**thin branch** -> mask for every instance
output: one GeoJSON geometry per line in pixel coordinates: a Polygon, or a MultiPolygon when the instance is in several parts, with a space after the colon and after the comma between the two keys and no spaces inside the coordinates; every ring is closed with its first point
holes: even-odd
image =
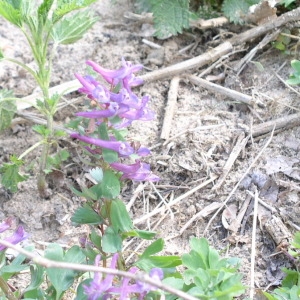
{"type": "Polygon", "coordinates": [[[46,268],[59,268],[79,271],[86,272],[99,272],[112,275],[126,277],[132,279],[136,281],[141,281],[149,284],[159,289],[163,290],[179,297],[185,300],[198,300],[198,299],[186,293],[168,286],[149,277],[149,275],[145,274],[137,273],[139,274],[133,274],[129,272],[122,271],[114,269],[80,264],[61,262],[50,260],[32,253],[20,247],[3,240],[0,240],[0,245],[10,248],[22,254],[31,259],[33,262],[46,268]]]}

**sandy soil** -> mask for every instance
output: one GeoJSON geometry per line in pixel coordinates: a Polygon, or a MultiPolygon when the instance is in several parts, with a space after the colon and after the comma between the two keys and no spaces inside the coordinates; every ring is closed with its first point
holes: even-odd
{"type": "MultiPolygon", "coordinates": [[[[166,239],[165,253],[170,254],[181,254],[189,250],[188,241],[191,236],[207,237],[211,245],[229,256],[235,256],[241,259],[241,271],[244,275],[243,282],[249,286],[252,225],[253,221],[253,197],[255,193],[266,203],[272,207],[274,212],[259,204],[258,213],[259,224],[256,233],[256,251],[255,282],[258,289],[278,284],[282,278],[280,267],[291,266],[287,257],[282,254],[270,257],[281,242],[271,236],[273,223],[266,227],[266,223],[276,216],[286,224],[288,230],[293,233],[300,224],[299,180],[300,176],[300,127],[295,127],[256,138],[252,138],[252,128],[261,123],[298,112],[300,107],[298,95],[286,87],[275,74],[286,80],[291,72],[290,61],[293,57],[285,55],[268,45],[254,57],[253,61],[258,62],[264,67],[260,71],[254,63],[249,63],[238,77],[233,69],[242,57],[257,44],[244,45],[244,51],[226,58],[207,75],[225,75],[225,79],[217,83],[249,95],[253,95],[257,104],[252,108],[237,103],[222,95],[210,92],[185,80],[181,80],[178,91],[177,105],[169,138],[165,143],[160,137],[170,83],[170,79],[155,81],[136,89],[137,93],[152,95],[151,107],[156,113],[156,119],[143,125],[136,123],[131,130],[130,135],[152,149],[153,155],[148,159],[154,171],[162,179],[155,187],[168,202],[191,190],[215,175],[220,176],[224,173],[224,165],[231,156],[236,143],[246,137],[250,137],[247,144],[234,162],[233,166],[218,189],[213,187],[219,183],[217,179],[172,206],[172,213],[170,217],[168,210],[136,225],[140,229],[150,228],[166,239]],[[196,219],[182,232],[185,225],[193,216],[210,208],[212,210],[196,219]],[[245,208],[246,212],[239,224],[234,223],[236,216],[245,208]],[[219,203],[224,201],[228,204],[213,218],[219,203]]],[[[92,6],[101,19],[79,43],[60,47],[53,71],[52,86],[73,80],[76,72],[85,74],[85,60],[90,59],[108,68],[118,68],[122,56],[135,63],[143,63],[145,67],[144,73],[170,65],[204,53],[211,46],[210,41],[223,30],[232,31],[230,26],[221,29],[195,30],[163,41],[148,36],[149,26],[125,19],[124,12],[133,10],[129,2],[119,1],[112,5],[109,0],[103,0],[92,6]],[[144,37],[162,46],[159,50],[151,48],[142,42],[144,37]],[[179,51],[193,42],[195,46],[186,51],[179,51]]],[[[65,164],[62,177],[49,179],[51,195],[48,200],[39,199],[36,185],[37,158],[41,150],[37,150],[27,157],[28,166],[22,171],[31,177],[19,185],[19,191],[13,195],[0,186],[0,220],[10,215],[16,218],[30,234],[30,241],[42,249],[46,243],[55,241],[67,246],[78,243],[78,238],[88,230],[84,227],[76,228],[71,225],[70,218],[82,200],[70,192],[69,185],[85,183],[86,166],[79,166],[76,154],[65,164]]],[[[0,134],[0,164],[7,162],[11,154],[20,154],[38,139],[31,128],[32,124],[22,122],[0,134]]],[[[27,45],[17,29],[0,19],[0,44],[7,56],[19,59],[29,64],[33,63],[27,45]]],[[[35,84],[28,74],[11,64],[1,63],[0,74],[2,88],[12,89],[17,97],[29,96],[35,89],[35,84]]],[[[151,184],[144,184],[144,197],[141,191],[129,211],[135,220],[153,210],[161,201],[151,184]]],[[[63,124],[73,117],[74,112],[81,110],[84,100],[79,94],[73,93],[66,99],[78,99],[77,103],[59,111],[56,117],[56,124],[63,124]]],[[[127,204],[140,184],[130,183],[124,188],[123,199],[127,204]]],[[[70,141],[67,137],[60,146],[69,147],[70,141]]],[[[128,247],[134,251],[136,246],[134,240],[128,247]]],[[[194,71],[198,75],[209,66],[194,71]]]]}

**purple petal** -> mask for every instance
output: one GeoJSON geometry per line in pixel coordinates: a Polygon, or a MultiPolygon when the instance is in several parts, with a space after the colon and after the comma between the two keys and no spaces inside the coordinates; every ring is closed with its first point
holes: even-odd
{"type": "Polygon", "coordinates": [[[151,152],[148,148],[144,147],[140,147],[136,153],[137,154],[141,157],[147,156],[151,154],[151,152]]]}
{"type": "Polygon", "coordinates": [[[89,118],[107,118],[116,115],[117,111],[119,107],[117,103],[115,103],[111,102],[107,110],[95,110],[87,112],[81,112],[74,114],[77,116],[79,116],[89,118]]]}
{"type": "Polygon", "coordinates": [[[13,220],[14,219],[10,217],[8,218],[0,224],[0,233],[5,231],[11,227],[13,220]]]}
{"type": "Polygon", "coordinates": [[[77,133],[73,133],[69,136],[71,136],[71,138],[75,138],[80,140],[86,143],[94,145],[103,148],[109,149],[117,152],[121,155],[124,156],[128,156],[134,153],[134,150],[128,143],[119,141],[108,141],[81,135],[77,133]]]}
{"type": "MultiPolygon", "coordinates": [[[[17,244],[22,241],[26,239],[28,237],[28,233],[26,233],[23,227],[24,226],[19,226],[12,236],[5,238],[4,240],[12,244],[17,244]]],[[[1,245],[0,247],[0,251],[2,251],[7,248],[6,247],[1,245]]]]}

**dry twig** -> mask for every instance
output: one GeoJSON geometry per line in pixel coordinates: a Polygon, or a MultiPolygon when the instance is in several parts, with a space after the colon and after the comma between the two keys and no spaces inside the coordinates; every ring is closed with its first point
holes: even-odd
{"type": "Polygon", "coordinates": [[[120,276],[147,283],[159,289],[166,291],[183,299],[188,300],[196,300],[198,299],[186,293],[166,285],[151,278],[146,274],[135,274],[115,269],[101,267],[95,266],[63,262],[50,260],[28,251],[18,246],[12,244],[4,240],[0,240],[0,245],[13,249],[19,253],[24,255],[28,258],[32,259],[33,262],[46,268],[57,268],[87,272],[100,272],[105,274],[109,274],[117,276],[120,276]]]}
{"type": "Polygon", "coordinates": [[[179,88],[180,77],[175,76],[171,81],[168,96],[168,100],[167,104],[165,108],[165,114],[163,123],[162,128],[162,130],[160,138],[163,139],[168,139],[169,137],[172,125],[172,121],[174,114],[177,102],[178,86],[179,88]]]}

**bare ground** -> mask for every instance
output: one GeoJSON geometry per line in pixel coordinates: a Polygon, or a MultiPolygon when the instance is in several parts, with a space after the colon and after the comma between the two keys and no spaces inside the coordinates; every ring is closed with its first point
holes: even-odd
{"type": "MultiPolygon", "coordinates": [[[[131,204],[130,212],[138,228],[156,230],[166,241],[165,254],[181,254],[189,250],[188,242],[190,237],[207,237],[211,245],[229,256],[235,256],[241,259],[241,271],[244,275],[243,281],[246,285],[250,284],[251,237],[253,229],[253,207],[255,194],[271,207],[258,206],[258,225],[255,238],[256,243],[255,284],[257,289],[275,286],[282,280],[281,267],[291,265],[288,259],[284,254],[273,255],[286,237],[299,228],[300,204],[299,198],[300,160],[300,130],[298,125],[289,129],[285,125],[278,133],[253,136],[254,126],[299,112],[299,95],[285,86],[278,76],[286,80],[291,72],[290,60],[294,58],[281,53],[269,44],[255,56],[242,72],[237,77],[234,67],[258,41],[236,47],[237,53],[226,57],[207,74],[221,77],[216,83],[251,96],[257,103],[251,108],[219,93],[211,92],[182,78],[178,86],[176,107],[168,140],[160,138],[170,86],[170,78],[155,81],[140,87],[136,90],[139,94],[150,94],[152,99],[151,106],[156,113],[156,120],[141,125],[136,122],[129,135],[152,148],[152,155],[149,160],[155,173],[162,178],[155,188],[167,202],[181,198],[175,205],[171,204],[172,214],[167,209],[149,218],[139,219],[155,209],[161,200],[151,184],[128,183],[123,189],[123,199],[127,204],[135,194],[136,200],[131,204]],[[234,164],[223,179],[222,174],[226,173],[226,163],[231,158],[234,164]],[[274,216],[282,221],[287,227],[275,224],[274,216]],[[241,150],[234,159],[233,154],[239,144],[241,150]],[[263,71],[257,67],[257,62],[263,66],[263,71]],[[286,229],[279,237],[273,236],[286,229]],[[209,184],[202,184],[213,178],[209,184]],[[185,226],[193,218],[193,222],[185,226]]],[[[112,5],[110,1],[104,0],[92,6],[101,19],[80,42],[73,45],[60,47],[53,73],[53,86],[72,80],[76,72],[85,74],[85,60],[92,60],[108,68],[118,68],[122,56],[131,61],[145,64],[145,73],[200,55],[209,49],[213,37],[221,33],[221,29],[196,30],[163,41],[147,36],[150,26],[128,20],[123,17],[124,12],[132,10],[131,6],[118,1],[112,5]],[[161,50],[153,49],[141,41],[144,37],[162,46],[161,50]],[[192,49],[179,51],[192,44],[192,49]]],[[[26,157],[29,167],[22,171],[31,177],[19,185],[19,191],[13,195],[0,186],[0,219],[14,215],[30,234],[30,241],[42,248],[49,242],[57,242],[67,246],[77,244],[80,236],[88,231],[86,227],[76,228],[71,225],[70,217],[83,200],[71,193],[69,186],[86,182],[87,167],[79,165],[74,146],[67,137],[61,146],[71,147],[72,157],[63,170],[63,176],[49,178],[51,197],[47,200],[40,199],[36,187],[37,161],[40,149],[26,157]]],[[[20,154],[38,140],[29,123],[21,120],[0,135],[0,163],[7,162],[11,154],[20,154]]],[[[36,87],[31,77],[17,67],[2,62],[0,71],[2,88],[12,89],[19,98],[30,95],[36,87]]],[[[22,37],[15,28],[0,19],[0,44],[7,55],[32,64],[30,53],[22,37]]],[[[81,110],[84,102],[82,96],[73,93],[67,96],[67,100],[79,99],[76,103],[60,110],[55,122],[60,125],[73,118],[74,112],[81,110]]],[[[235,35],[242,29],[232,25],[221,28],[235,35]]],[[[206,65],[201,69],[192,70],[196,76],[210,67],[206,65]]],[[[126,247],[134,252],[137,246],[134,240],[126,247]]]]}

